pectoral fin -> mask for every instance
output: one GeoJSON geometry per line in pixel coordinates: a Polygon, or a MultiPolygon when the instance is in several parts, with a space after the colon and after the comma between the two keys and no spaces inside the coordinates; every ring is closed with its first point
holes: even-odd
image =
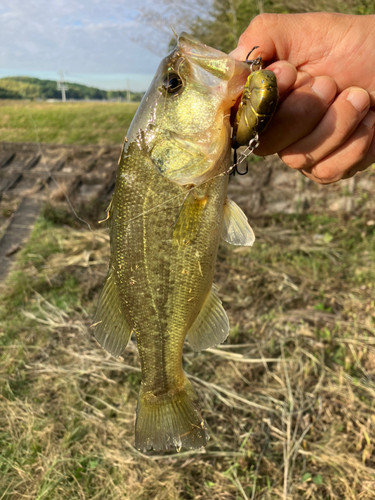
{"type": "Polygon", "coordinates": [[[246,246],[252,246],[255,240],[255,236],[253,231],[249,224],[246,216],[242,210],[231,200],[227,198],[224,208],[224,221],[222,237],[223,240],[233,245],[246,246]]]}
{"type": "Polygon", "coordinates": [[[225,311],[220,300],[213,289],[207,297],[205,302],[198,316],[187,335],[190,345],[194,351],[200,351],[221,343],[225,341],[229,333],[229,322],[225,311]]]}
{"type": "Polygon", "coordinates": [[[114,277],[114,270],[110,269],[103,289],[99,299],[93,327],[95,328],[94,334],[95,338],[101,346],[114,356],[119,356],[125,349],[132,333],[132,329],[125,317],[123,312],[114,277]]]}
{"type": "Polygon", "coordinates": [[[208,199],[208,196],[199,197],[191,190],[187,195],[182,206],[177,219],[173,233],[173,240],[180,245],[188,245],[196,238],[202,219],[202,215],[208,199]]]}

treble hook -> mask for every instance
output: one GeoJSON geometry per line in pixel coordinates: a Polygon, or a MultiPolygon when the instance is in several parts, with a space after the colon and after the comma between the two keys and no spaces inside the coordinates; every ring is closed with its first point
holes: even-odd
{"type": "Polygon", "coordinates": [[[250,54],[256,49],[260,47],[258,46],[254,46],[247,55],[245,60],[245,64],[246,63],[250,65],[250,70],[252,73],[253,69],[254,64],[255,65],[260,67],[261,70],[262,68],[262,58],[263,57],[259,56],[255,59],[251,60],[249,58],[250,54]]]}
{"type": "Polygon", "coordinates": [[[230,173],[229,175],[231,175],[235,176],[236,172],[239,175],[245,175],[247,174],[249,169],[247,161],[246,164],[246,168],[245,172],[241,172],[238,170],[237,159],[237,149],[234,149],[234,167],[230,173]]]}
{"type": "Polygon", "coordinates": [[[243,176],[241,175],[245,175],[247,174],[249,170],[248,164],[246,161],[246,170],[244,172],[240,172],[238,169],[238,166],[236,166],[234,170],[233,174],[234,176],[236,172],[237,174],[243,176]]]}

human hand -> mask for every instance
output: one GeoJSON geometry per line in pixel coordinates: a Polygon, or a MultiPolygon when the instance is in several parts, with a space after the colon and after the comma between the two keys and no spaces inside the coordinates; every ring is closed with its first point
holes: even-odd
{"type": "Polygon", "coordinates": [[[254,59],[260,55],[265,63],[272,63],[266,67],[276,73],[281,98],[279,107],[266,131],[261,137],[261,143],[255,153],[262,156],[277,153],[284,162],[291,167],[299,170],[312,180],[324,184],[334,182],[351,176],[375,162],[375,138],[374,133],[375,111],[375,16],[357,16],[323,13],[306,14],[263,14],[255,18],[241,37],[237,49],[230,55],[243,61],[254,45],[260,45],[250,56],[254,59]]]}

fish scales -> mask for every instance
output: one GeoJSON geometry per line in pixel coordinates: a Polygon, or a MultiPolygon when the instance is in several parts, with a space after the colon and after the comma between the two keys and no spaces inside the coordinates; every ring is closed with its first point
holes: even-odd
{"type": "Polygon", "coordinates": [[[121,355],[134,331],[136,335],[142,370],[142,379],[137,408],[135,443],[140,450],[160,450],[203,447],[210,437],[197,401],[197,396],[182,367],[182,352],[186,335],[192,348],[198,351],[223,342],[229,333],[229,323],[225,312],[212,286],[216,259],[220,237],[234,244],[251,245],[255,238],[245,215],[226,195],[230,162],[230,109],[240,95],[250,71],[246,65],[200,43],[188,35],[182,34],[174,51],[163,61],[133,120],[121,155],[114,194],[109,209],[111,252],[109,272],[99,300],[95,321],[95,339],[113,355],[121,355]]]}
{"type": "MultiPolygon", "coordinates": [[[[111,265],[116,272],[118,285],[129,323],[134,325],[142,367],[142,393],[162,394],[182,389],[185,383],[185,376],[182,369],[182,350],[186,334],[201,308],[205,297],[211,288],[218,245],[221,234],[223,212],[222,208],[228,179],[224,176],[216,177],[204,186],[208,198],[205,217],[201,222],[194,241],[181,245],[173,241],[174,222],[178,217],[182,202],[186,196],[186,190],[158,175],[152,163],[145,162],[141,155],[137,161],[132,154],[132,159],[123,163],[119,170],[120,183],[112,203],[116,216],[114,224],[110,221],[112,244],[111,265]],[[173,198],[163,206],[153,211],[148,210],[167,198],[173,198]],[[123,221],[131,220],[126,231],[122,230],[123,221]],[[123,172],[133,182],[122,181],[123,172]],[[209,238],[214,225],[215,238],[209,238]]],[[[227,160],[221,170],[227,169],[227,160]]]]}
{"type": "Polygon", "coordinates": [[[112,244],[111,264],[118,278],[118,285],[129,323],[134,325],[144,376],[142,384],[145,390],[165,392],[184,380],[181,363],[182,349],[185,335],[201,308],[203,299],[211,287],[218,244],[221,233],[222,219],[222,205],[227,183],[227,177],[218,177],[207,183],[205,190],[208,196],[207,215],[203,220],[196,237],[196,243],[190,242],[181,246],[173,242],[174,224],[187,191],[158,175],[152,163],[145,162],[141,155],[138,162],[132,154],[132,159],[123,163],[119,170],[120,183],[112,203],[116,215],[115,222],[110,221],[112,244]],[[167,198],[174,198],[156,210],[148,210],[167,198]],[[130,183],[121,181],[124,172],[134,180],[130,183]],[[215,238],[207,238],[216,224],[215,238]],[[134,218],[123,231],[123,222],[134,218]]]}

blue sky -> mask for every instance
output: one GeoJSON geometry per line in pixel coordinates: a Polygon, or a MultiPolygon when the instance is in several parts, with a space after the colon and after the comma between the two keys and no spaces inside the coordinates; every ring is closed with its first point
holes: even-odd
{"type": "Polygon", "coordinates": [[[148,0],[79,0],[0,0],[0,77],[21,75],[52,79],[59,78],[57,71],[65,70],[66,80],[107,89],[125,89],[128,83],[132,90],[145,90],[154,74],[162,56],[166,54],[168,42],[172,33],[169,26],[150,26],[147,22],[147,16],[140,16],[144,9],[154,8],[162,17],[168,3],[162,0],[153,1],[148,0]],[[145,48],[149,41],[150,48],[145,48]]]}

